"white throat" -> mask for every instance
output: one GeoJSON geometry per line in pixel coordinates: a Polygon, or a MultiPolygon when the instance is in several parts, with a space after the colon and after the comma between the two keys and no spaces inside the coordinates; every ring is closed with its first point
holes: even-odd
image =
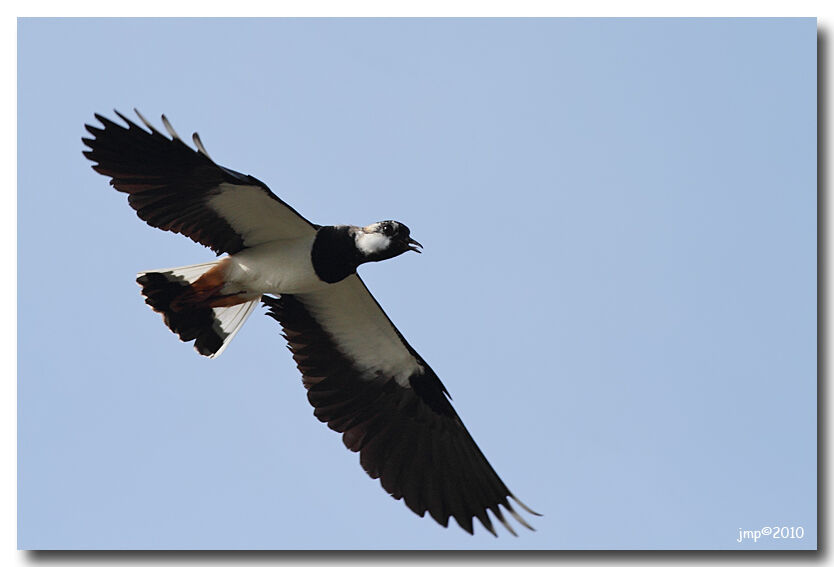
{"type": "Polygon", "coordinates": [[[359,232],[356,237],[355,240],[357,248],[363,255],[369,256],[383,251],[389,247],[390,243],[390,238],[378,232],[371,233],[359,232]]]}

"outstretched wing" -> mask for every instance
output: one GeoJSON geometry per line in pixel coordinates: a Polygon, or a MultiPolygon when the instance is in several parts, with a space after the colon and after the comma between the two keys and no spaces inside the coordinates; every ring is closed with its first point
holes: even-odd
{"type": "Polygon", "coordinates": [[[466,532],[473,533],[473,518],[477,518],[487,530],[496,535],[488,510],[514,535],[501,507],[527,528],[534,529],[512,508],[511,499],[529,513],[536,514],[515,498],[486,459],[456,413],[439,378],[403,338],[357,275],[353,275],[316,293],[263,298],[271,316],[281,324],[306,388],[316,417],[343,435],[343,441],[350,450],[359,452],[361,465],[372,478],[379,478],[384,489],[396,499],[403,499],[409,508],[422,517],[427,512],[445,528],[452,516],[466,532]]]}
{"type": "Polygon", "coordinates": [[[94,115],[104,127],[85,125],[92,138],[81,138],[89,150],[82,153],[95,164],[93,170],[112,178],[111,183],[117,190],[128,194],[128,202],[141,218],[152,226],[184,235],[212,249],[218,254],[235,252],[267,241],[301,237],[314,232],[317,228],[271,192],[267,186],[253,177],[219,166],[207,154],[197,134],[192,135],[198,151],[194,150],[181,140],[163,115],[162,120],[171,138],[157,131],[137,110],[137,114],[148,130],[144,129],[117,112],[127,126],[120,125],[99,114],[94,115]]]}

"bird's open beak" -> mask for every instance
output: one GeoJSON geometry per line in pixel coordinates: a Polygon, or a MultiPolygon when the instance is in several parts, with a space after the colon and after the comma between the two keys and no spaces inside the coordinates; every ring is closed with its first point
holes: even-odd
{"type": "Polygon", "coordinates": [[[409,246],[408,245],[408,250],[410,250],[414,251],[421,254],[421,250],[418,248],[423,248],[423,247],[420,243],[413,239],[409,238],[407,242],[409,246]]]}

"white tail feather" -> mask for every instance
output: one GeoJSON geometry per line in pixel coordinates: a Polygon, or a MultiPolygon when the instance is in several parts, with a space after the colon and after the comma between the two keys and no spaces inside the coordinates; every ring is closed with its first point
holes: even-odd
{"type": "Polygon", "coordinates": [[[259,297],[248,302],[228,307],[221,307],[213,308],[216,318],[224,332],[228,334],[219,350],[215,353],[209,356],[209,358],[215,358],[222,354],[232,340],[245,322],[253,312],[260,300],[259,297]]]}
{"type": "Polygon", "coordinates": [[[159,269],[144,271],[137,274],[137,278],[150,273],[170,273],[177,277],[181,277],[189,283],[193,283],[195,281],[206,272],[220,262],[223,259],[204,263],[172,268],[159,269]]]}
{"type": "MultiPolygon", "coordinates": [[[[219,307],[211,308],[215,319],[212,326],[216,335],[222,338],[222,343],[219,349],[211,355],[197,348],[198,352],[211,358],[215,358],[222,353],[254,310],[260,300],[260,296],[243,303],[226,307],[219,307]]],[[[220,259],[210,262],[178,267],[140,272],[137,277],[155,274],[161,274],[167,281],[178,280],[192,284],[204,274],[224,259],[220,259]]],[[[167,324],[176,333],[180,333],[182,329],[170,326],[173,319],[168,319],[169,314],[165,314],[167,324]]],[[[167,313],[167,305],[163,306],[155,303],[154,309],[160,308],[160,312],[167,313]]],[[[144,288],[144,283],[140,282],[143,287],[143,294],[148,293],[144,288]]]]}

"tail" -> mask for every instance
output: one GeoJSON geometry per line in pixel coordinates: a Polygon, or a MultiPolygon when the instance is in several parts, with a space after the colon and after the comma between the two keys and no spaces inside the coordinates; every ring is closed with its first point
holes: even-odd
{"type": "Polygon", "coordinates": [[[195,341],[194,347],[202,355],[213,358],[221,354],[253,311],[260,297],[232,305],[215,307],[200,303],[189,302],[188,299],[199,295],[191,285],[222,260],[212,262],[163,270],[138,273],[137,282],[141,287],[145,302],[155,311],[162,314],[166,325],[184,342],[195,341]]]}

